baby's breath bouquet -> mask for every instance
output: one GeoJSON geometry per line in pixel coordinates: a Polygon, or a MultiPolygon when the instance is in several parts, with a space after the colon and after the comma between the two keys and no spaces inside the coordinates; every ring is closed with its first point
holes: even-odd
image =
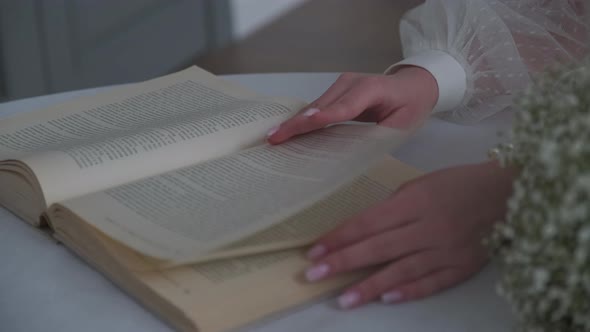
{"type": "Polygon", "coordinates": [[[512,132],[512,144],[501,147],[500,159],[503,163],[518,167],[520,173],[514,184],[514,191],[508,205],[508,212],[505,223],[499,225],[492,236],[491,244],[501,267],[500,293],[509,301],[521,322],[521,331],[532,332],[590,332],[590,61],[585,61],[581,66],[554,71],[542,77],[518,102],[519,110],[512,132]]]}

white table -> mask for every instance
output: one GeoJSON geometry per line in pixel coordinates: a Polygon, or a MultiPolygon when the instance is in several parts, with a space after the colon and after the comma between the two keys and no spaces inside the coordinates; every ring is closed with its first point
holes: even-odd
{"type": "MultiPolygon", "coordinates": [[[[58,331],[146,331],[171,331],[168,326],[144,309],[123,292],[65,248],[0,208],[0,331],[15,332],[58,331]]],[[[347,313],[336,309],[332,300],[307,305],[245,329],[251,331],[350,331],[451,332],[489,332],[510,331],[514,324],[507,305],[495,293],[494,289],[497,273],[493,267],[489,267],[471,280],[453,289],[422,301],[395,306],[387,306],[376,303],[347,313]]],[[[462,163],[484,161],[488,149],[498,143],[498,131],[507,128],[510,121],[508,114],[503,114],[476,126],[458,126],[434,118],[414,137],[393,155],[399,159],[426,171],[462,163]]],[[[336,74],[259,74],[228,76],[228,78],[267,94],[292,96],[312,100],[327,88],[336,78],[336,74]]],[[[77,96],[93,94],[101,89],[91,89],[28,99],[0,104],[0,117],[45,106],[77,96]]]]}

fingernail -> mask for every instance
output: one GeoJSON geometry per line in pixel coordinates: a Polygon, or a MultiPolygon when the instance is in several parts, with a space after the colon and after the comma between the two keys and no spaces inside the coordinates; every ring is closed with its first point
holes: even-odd
{"type": "Polygon", "coordinates": [[[308,268],[305,273],[305,278],[306,276],[307,281],[312,282],[317,281],[325,277],[329,271],[329,267],[327,264],[323,263],[318,265],[308,268]]]}
{"type": "Polygon", "coordinates": [[[307,110],[303,113],[304,118],[305,117],[310,117],[315,114],[319,112],[320,112],[320,110],[316,108],[311,108],[307,110]]]}
{"type": "Polygon", "coordinates": [[[280,126],[277,125],[277,126],[272,127],[268,132],[266,135],[267,138],[275,134],[278,130],[280,126]]]}
{"type": "Polygon", "coordinates": [[[310,259],[316,259],[324,255],[326,255],[325,254],[327,250],[326,250],[325,246],[321,245],[315,245],[307,252],[306,256],[310,259]]]}
{"type": "Polygon", "coordinates": [[[337,301],[340,308],[344,309],[348,309],[354,306],[359,302],[360,298],[360,296],[358,292],[354,291],[349,291],[340,296],[337,301]]]}
{"type": "Polygon", "coordinates": [[[392,304],[398,302],[402,299],[402,295],[400,292],[396,291],[391,291],[393,292],[388,292],[383,294],[381,297],[381,301],[386,304],[392,304]]]}

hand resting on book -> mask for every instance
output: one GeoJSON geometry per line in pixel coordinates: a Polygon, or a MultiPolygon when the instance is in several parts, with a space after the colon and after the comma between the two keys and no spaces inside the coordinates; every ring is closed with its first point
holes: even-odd
{"type": "Polygon", "coordinates": [[[316,100],[297,114],[277,127],[272,128],[268,133],[268,142],[272,144],[279,144],[294,136],[323,128],[331,124],[347,121],[376,122],[383,126],[401,129],[412,129],[419,125],[430,113],[437,101],[438,97],[437,83],[429,72],[419,67],[407,66],[400,69],[392,75],[369,75],[353,73],[342,74],[330,88],[316,100]]]}
{"type": "Polygon", "coordinates": [[[494,224],[503,218],[512,186],[513,171],[499,167],[494,161],[480,164],[461,166],[435,172],[415,179],[402,186],[386,200],[345,221],[341,226],[321,238],[308,252],[308,257],[315,263],[304,272],[308,281],[314,282],[349,271],[372,266],[381,266],[375,273],[359,283],[348,288],[338,300],[340,306],[346,309],[356,307],[380,297],[384,303],[395,303],[418,299],[435,293],[462,282],[480,270],[487,262],[487,251],[481,240],[490,233],[494,224]]]}

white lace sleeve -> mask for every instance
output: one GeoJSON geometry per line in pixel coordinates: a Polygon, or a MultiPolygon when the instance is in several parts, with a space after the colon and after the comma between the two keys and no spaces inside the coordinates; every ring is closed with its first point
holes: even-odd
{"type": "Polygon", "coordinates": [[[532,76],[553,64],[578,62],[589,52],[588,36],[590,32],[588,14],[590,7],[589,0],[426,0],[424,4],[408,12],[402,20],[400,28],[405,61],[395,65],[390,70],[402,64],[413,64],[421,66],[431,71],[439,84],[439,102],[434,110],[438,115],[452,121],[468,123],[480,120],[509,107],[512,103],[515,95],[529,85],[532,76]],[[450,59],[442,59],[435,65],[425,60],[434,56],[434,52],[445,55],[450,59]],[[454,74],[448,74],[454,63],[464,71],[454,70],[454,74]],[[463,81],[462,85],[457,83],[457,76],[463,81]]]}

